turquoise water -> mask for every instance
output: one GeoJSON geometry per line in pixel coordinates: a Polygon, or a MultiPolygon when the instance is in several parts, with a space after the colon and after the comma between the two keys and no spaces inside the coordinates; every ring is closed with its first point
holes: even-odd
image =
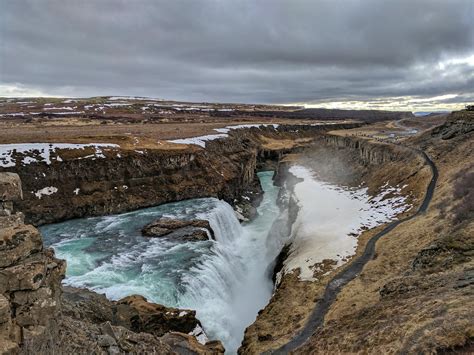
{"type": "Polygon", "coordinates": [[[272,185],[272,172],[261,172],[259,176],[265,195],[258,209],[258,217],[248,223],[240,225],[230,205],[223,201],[214,198],[194,199],[117,215],[79,219],[41,227],[46,245],[55,248],[58,257],[66,259],[68,264],[65,284],[78,287],[85,287],[107,295],[111,299],[118,299],[133,294],[143,295],[151,301],[169,306],[195,309],[209,337],[222,340],[229,353],[235,352],[240,344],[245,328],[253,322],[259,309],[263,308],[271,296],[272,284],[266,273],[267,267],[279,251],[270,249],[268,231],[279,213],[276,203],[278,188],[272,185]],[[189,219],[196,218],[208,219],[216,235],[216,241],[182,242],[160,238],[142,238],[140,231],[143,226],[160,217],[189,219]]]}

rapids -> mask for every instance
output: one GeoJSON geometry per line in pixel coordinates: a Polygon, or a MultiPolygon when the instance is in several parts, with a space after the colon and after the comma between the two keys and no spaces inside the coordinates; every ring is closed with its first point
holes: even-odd
{"type": "Polygon", "coordinates": [[[272,292],[272,283],[267,272],[268,266],[279,252],[274,243],[268,243],[268,232],[279,212],[276,202],[279,189],[272,184],[272,172],[260,172],[259,176],[265,195],[258,209],[259,215],[251,222],[241,225],[238,221],[231,206],[225,202],[214,198],[193,199],[117,215],[78,219],[41,227],[46,245],[54,248],[58,257],[68,260],[65,284],[78,287],[85,287],[106,295],[109,299],[118,299],[131,294],[141,294],[150,301],[168,306],[195,309],[208,337],[221,340],[229,353],[235,353],[241,342],[245,328],[253,322],[259,310],[267,304],[272,292]],[[140,231],[143,226],[160,217],[189,219],[193,218],[208,219],[215,233],[216,241],[182,242],[160,238],[142,238],[140,231]]]}

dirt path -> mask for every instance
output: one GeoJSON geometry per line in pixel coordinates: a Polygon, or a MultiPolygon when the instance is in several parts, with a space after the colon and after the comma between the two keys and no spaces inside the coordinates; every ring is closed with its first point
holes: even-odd
{"type": "Polygon", "coordinates": [[[411,216],[393,222],[389,224],[381,231],[371,238],[368,242],[362,255],[352,262],[349,267],[345,269],[335,276],[327,285],[322,299],[317,303],[307,323],[300,333],[289,342],[277,350],[267,353],[270,354],[287,354],[304,344],[315,331],[315,330],[323,325],[325,316],[342,288],[357,276],[362,270],[366,263],[375,257],[375,244],[380,238],[394,229],[399,225],[418,216],[426,211],[433,196],[434,191],[438,176],[438,171],[435,165],[427,155],[426,153],[420,150],[412,149],[422,155],[432,171],[432,177],[427,189],[423,202],[416,213],[411,216]]]}

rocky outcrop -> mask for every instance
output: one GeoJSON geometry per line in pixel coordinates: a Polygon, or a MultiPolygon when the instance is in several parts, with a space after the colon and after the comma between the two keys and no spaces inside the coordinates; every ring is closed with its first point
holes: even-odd
{"type": "Polygon", "coordinates": [[[204,346],[197,341],[195,337],[181,333],[171,332],[162,337],[162,338],[165,343],[171,346],[176,353],[181,354],[196,354],[201,355],[222,354],[226,351],[220,341],[211,341],[207,342],[204,346]]]}
{"type": "Polygon", "coordinates": [[[196,327],[201,325],[195,316],[196,312],[193,310],[185,310],[167,307],[157,304],[147,302],[147,299],[139,295],[131,295],[116,302],[116,316],[119,323],[136,332],[145,332],[153,334],[157,336],[161,336],[171,331],[178,331],[184,333],[191,333],[196,327]]]}
{"type": "Polygon", "coordinates": [[[161,218],[148,224],[142,230],[142,235],[149,237],[164,237],[184,241],[200,241],[214,239],[214,233],[209,223],[209,221],[196,219],[192,220],[181,220],[166,218],[161,218]]]}
{"type": "Polygon", "coordinates": [[[62,310],[62,336],[66,343],[60,346],[62,351],[66,347],[73,347],[78,342],[87,344],[90,350],[104,349],[109,352],[124,353],[159,353],[174,354],[179,353],[184,348],[188,350],[190,354],[223,354],[224,349],[220,341],[209,341],[202,329],[200,322],[195,316],[195,311],[172,308],[149,302],[143,297],[139,295],[128,296],[118,301],[110,301],[103,295],[84,289],[69,287],[64,287],[61,306],[62,310]],[[75,326],[81,330],[79,340],[70,334],[75,326]],[[180,339],[179,343],[175,339],[180,339]]]}
{"type": "Polygon", "coordinates": [[[460,111],[451,113],[444,124],[436,128],[432,132],[432,137],[439,137],[443,140],[449,140],[459,136],[462,136],[471,132],[474,131],[474,111],[470,110],[465,111],[460,111]]]}
{"type": "Polygon", "coordinates": [[[70,339],[72,327],[78,327],[83,331],[80,341],[86,343],[92,349],[106,349],[109,353],[114,350],[118,353],[167,353],[172,354],[181,353],[182,349],[187,349],[189,354],[223,354],[224,349],[220,341],[209,341],[206,336],[199,321],[195,316],[195,311],[172,308],[149,302],[143,297],[139,295],[128,296],[118,301],[110,301],[103,295],[84,289],[65,287],[62,299],[62,322],[64,337],[68,343],[61,345],[61,350],[76,343],[78,338],[70,339]]]}
{"type": "Polygon", "coordinates": [[[160,337],[167,333],[172,331],[176,332],[189,333],[193,332],[197,327],[202,327],[199,321],[196,317],[196,312],[193,310],[172,308],[149,302],[145,297],[138,295],[134,295],[126,297],[117,301],[110,301],[104,296],[88,290],[69,287],[64,287],[64,293],[62,298],[63,306],[63,314],[86,321],[98,324],[109,322],[115,326],[121,326],[137,333],[144,332],[160,337]]]}
{"type": "Polygon", "coordinates": [[[56,259],[52,250],[44,249],[40,233],[33,226],[23,224],[23,215],[19,213],[13,214],[12,203],[22,197],[21,183],[18,174],[2,173],[0,177],[0,197],[1,201],[0,220],[0,353],[17,353],[22,349],[49,348],[58,336],[58,321],[61,290],[60,284],[65,272],[65,261],[56,259]]]}

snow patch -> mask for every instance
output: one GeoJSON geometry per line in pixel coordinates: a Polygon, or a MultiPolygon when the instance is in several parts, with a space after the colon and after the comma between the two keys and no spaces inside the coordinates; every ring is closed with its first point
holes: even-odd
{"type": "Polygon", "coordinates": [[[1,114],[1,116],[24,116],[24,113],[22,112],[18,112],[20,113],[13,113],[1,114]]]}
{"type": "Polygon", "coordinates": [[[200,146],[204,149],[206,145],[206,141],[210,141],[227,137],[229,136],[226,134],[214,134],[212,135],[208,135],[190,138],[179,139],[173,140],[169,140],[168,142],[180,144],[192,144],[200,146]]]}
{"type": "Polygon", "coordinates": [[[45,110],[67,110],[72,111],[73,109],[72,107],[66,106],[64,107],[46,107],[42,109],[45,110]]]}
{"type": "Polygon", "coordinates": [[[57,192],[58,190],[57,188],[53,186],[48,186],[50,187],[45,187],[33,193],[39,199],[41,199],[43,195],[47,195],[48,196],[53,194],[57,192]]]}
{"type": "Polygon", "coordinates": [[[76,115],[83,114],[86,112],[82,111],[66,111],[62,112],[51,112],[51,114],[58,115],[76,115]]]}
{"type": "Polygon", "coordinates": [[[192,332],[191,332],[187,334],[195,336],[198,342],[204,345],[205,344],[210,340],[208,338],[201,326],[198,323],[192,332]]]}
{"type": "Polygon", "coordinates": [[[180,139],[172,140],[168,140],[168,142],[180,144],[192,144],[200,146],[204,149],[206,145],[206,141],[209,141],[228,137],[228,133],[232,130],[237,129],[253,128],[257,128],[269,126],[273,126],[274,129],[276,129],[280,126],[277,124],[242,124],[240,125],[227,126],[223,128],[217,128],[213,130],[219,133],[217,134],[207,135],[195,137],[180,139]]]}

